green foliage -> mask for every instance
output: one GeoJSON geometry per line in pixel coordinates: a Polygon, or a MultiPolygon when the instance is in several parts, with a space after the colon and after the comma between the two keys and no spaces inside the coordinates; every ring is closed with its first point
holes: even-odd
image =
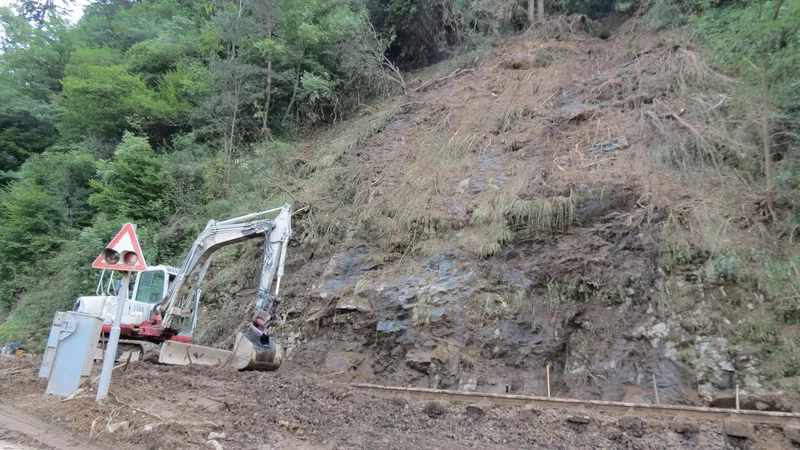
{"type": "Polygon", "coordinates": [[[614,11],[617,5],[617,0],[553,0],[551,7],[547,9],[550,13],[557,12],[561,12],[569,14],[584,14],[595,19],[599,18],[614,11]]]}
{"type": "Polygon", "coordinates": [[[687,23],[687,18],[683,13],[678,3],[673,0],[654,0],[651,5],[643,21],[645,28],[655,31],[659,31],[677,27],[687,23]]]}
{"type": "Polygon", "coordinates": [[[88,197],[89,203],[100,211],[115,217],[129,218],[147,223],[158,223],[164,219],[171,203],[171,190],[174,184],[166,169],[165,164],[154,156],[149,144],[145,138],[137,137],[130,133],[126,133],[115,154],[115,160],[100,171],[100,180],[92,180],[92,186],[95,192],[88,197]]]}
{"type": "Polygon", "coordinates": [[[800,75],[796,69],[800,63],[800,38],[797,19],[800,15],[800,0],[778,1],[772,0],[767,2],[738,3],[718,8],[709,9],[695,21],[697,35],[706,41],[710,48],[709,55],[713,62],[727,69],[738,71],[755,86],[760,86],[761,77],[760,69],[754,69],[752,63],[760,67],[766,64],[768,78],[772,88],[770,93],[772,102],[786,113],[785,120],[792,122],[794,128],[800,126],[800,75]]]}
{"type": "Polygon", "coordinates": [[[111,66],[91,66],[78,68],[87,75],[83,77],[69,75],[63,79],[63,92],[59,99],[59,114],[57,126],[62,135],[68,138],[77,139],[91,135],[110,140],[119,139],[136,118],[141,118],[146,124],[161,120],[168,121],[176,119],[180,111],[179,105],[170,104],[148,88],[138,75],[130,75],[122,65],[111,66]]]}

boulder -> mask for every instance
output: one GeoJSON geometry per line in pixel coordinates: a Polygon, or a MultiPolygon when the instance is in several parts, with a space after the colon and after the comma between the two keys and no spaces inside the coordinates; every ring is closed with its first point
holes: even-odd
{"type": "Polygon", "coordinates": [[[644,423],[642,419],[635,416],[628,415],[621,417],[618,421],[618,426],[623,430],[636,437],[640,437],[644,435],[644,423]]]}
{"type": "Polygon", "coordinates": [[[446,412],[446,407],[442,403],[435,401],[431,401],[424,406],[422,411],[427,415],[432,418],[439,417],[443,416],[446,412]]]}
{"type": "Polygon", "coordinates": [[[486,413],[486,405],[470,405],[466,407],[465,414],[468,418],[475,420],[485,417],[486,413]]]}
{"type": "Polygon", "coordinates": [[[754,430],[752,423],[734,418],[726,418],[723,422],[724,431],[726,435],[738,438],[750,438],[753,436],[754,430]]]}

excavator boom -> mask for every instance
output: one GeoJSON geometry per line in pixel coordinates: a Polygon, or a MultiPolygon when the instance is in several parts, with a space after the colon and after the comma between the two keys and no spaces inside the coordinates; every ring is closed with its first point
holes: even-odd
{"type": "Polygon", "coordinates": [[[261,237],[265,238],[265,247],[253,319],[243,333],[239,333],[232,352],[170,340],[164,342],[159,357],[159,363],[178,365],[198,364],[227,366],[240,370],[277,370],[282,363],[282,349],[271,335],[273,326],[284,323],[273,312],[279,292],[289,238],[291,234],[291,205],[285,203],[283,207],[251,214],[220,222],[210,221],[193,245],[166,297],[156,306],[156,313],[162,316],[161,325],[164,333],[178,333],[185,321],[190,319],[198,304],[196,292],[204,276],[214,252],[226,246],[247,240],[261,237]],[[276,212],[278,216],[271,220],[259,218],[276,212]]]}

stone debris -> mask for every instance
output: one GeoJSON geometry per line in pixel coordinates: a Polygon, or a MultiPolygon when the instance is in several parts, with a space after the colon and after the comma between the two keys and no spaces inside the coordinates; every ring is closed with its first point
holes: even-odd
{"type": "Polygon", "coordinates": [[[218,441],[214,440],[208,440],[205,445],[208,448],[214,450],[224,450],[224,448],[218,441]]]}
{"type": "Polygon", "coordinates": [[[640,437],[644,435],[644,421],[640,418],[636,416],[629,415],[621,417],[618,421],[618,426],[630,434],[636,437],[640,437]]]}
{"type": "Polygon", "coordinates": [[[590,422],[590,418],[588,415],[580,414],[578,415],[572,415],[567,418],[567,421],[571,423],[582,424],[587,424],[590,422]]]}
{"type": "Polygon", "coordinates": [[[479,419],[485,417],[486,413],[485,406],[483,405],[470,405],[466,407],[465,413],[468,418],[473,419],[479,419]]]}
{"type": "Polygon", "coordinates": [[[207,439],[211,441],[212,440],[225,440],[228,438],[227,437],[226,433],[222,432],[210,432],[207,439]]]}
{"type": "Polygon", "coordinates": [[[791,441],[792,444],[796,445],[800,445],[800,426],[794,425],[787,425],[783,427],[784,436],[791,441]]]}
{"type": "Polygon", "coordinates": [[[739,438],[751,438],[754,432],[754,428],[752,424],[735,418],[726,418],[723,422],[724,431],[726,435],[739,438]]]}
{"type": "Polygon", "coordinates": [[[112,434],[121,432],[123,433],[127,431],[130,427],[130,421],[119,421],[121,422],[112,423],[107,426],[107,431],[112,434]]]}
{"type": "Polygon", "coordinates": [[[617,150],[625,149],[629,147],[629,143],[626,137],[621,136],[611,140],[606,140],[595,144],[590,147],[588,151],[591,152],[601,152],[605,153],[617,150]]]}
{"type": "Polygon", "coordinates": [[[424,406],[422,411],[430,417],[439,417],[443,416],[446,412],[446,408],[441,402],[433,401],[428,403],[424,406]]]}

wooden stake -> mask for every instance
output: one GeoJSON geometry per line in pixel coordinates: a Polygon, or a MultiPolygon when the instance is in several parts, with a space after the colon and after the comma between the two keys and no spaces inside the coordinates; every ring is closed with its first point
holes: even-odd
{"type": "Polygon", "coordinates": [[[128,354],[127,360],[123,369],[123,372],[127,371],[128,366],[131,360],[132,354],[133,354],[130,350],[128,354]]]}
{"type": "Polygon", "coordinates": [[[736,410],[739,410],[740,408],[740,403],[739,398],[740,400],[739,391],[739,385],[737,382],[736,386],[735,401],[736,410]]]}
{"type": "Polygon", "coordinates": [[[550,366],[548,363],[546,367],[547,375],[547,397],[549,398],[551,397],[550,378],[550,366]]]}
{"type": "Polygon", "coordinates": [[[660,405],[659,399],[657,386],[655,374],[652,374],[653,385],[655,397],[655,401],[657,405],[660,405]]]}

